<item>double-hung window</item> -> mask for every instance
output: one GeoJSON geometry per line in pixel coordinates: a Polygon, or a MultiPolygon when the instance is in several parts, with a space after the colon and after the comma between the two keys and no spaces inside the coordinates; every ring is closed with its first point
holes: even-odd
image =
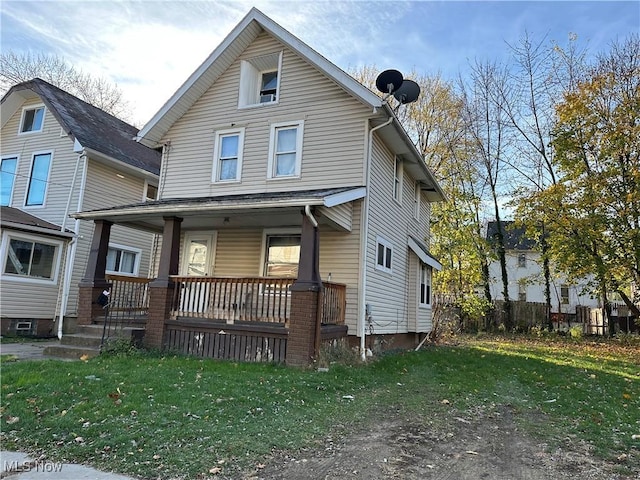
{"type": "Polygon", "coordinates": [[[139,268],[141,252],[139,249],[117,245],[110,245],[108,249],[106,264],[106,271],[110,273],[128,275],[137,275],[139,268]]]}
{"type": "Polygon", "coordinates": [[[569,304],[569,286],[565,284],[563,284],[560,289],[561,303],[564,304],[569,304]]]}
{"type": "Polygon", "coordinates": [[[414,187],[414,219],[416,220],[420,220],[421,198],[421,192],[420,183],[416,180],[414,187]]]}
{"type": "Polygon", "coordinates": [[[22,117],[20,125],[20,133],[29,133],[42,131],[43,127],[45,110],[44,106],[40,105],[41,106],[29,107],[24,109],[22,113],[22,117]]]}
{"type": "Polygon", "coordinates": [[[287,123],[279,123],[271,125],[271,133],[268,166],[268,178],[299,177],[301,168],[303,135],[303,121],[287,123]]]}
{"type": "Polygon", "coordinates": [[[39,206],[44,205],[50,171],[52,156],[51,152],[39,153],[33,155],[33,158],[29,180],[25,206],[39,206]]]}
{"type": "Polygon", "coordinates": [[[3,273],[13,277],[33,280],[56,281],[57,272],[61,242],[41,240],[36,237],[7,235],[5,238],[7,246],[6,254],[4,260],[4,266],[3,273]]]}
{"type": "Polygon", "coordinates": [[[401,204],[402,202],[402,194],[403,172],[403,167],[401,159],[395,156],[394,165],[394,176],[393,193],[393,197],[395,201],[401,204]]]}
{"type": "Polygon", "coordinates": [[[432,267],[428,265],[421,262],[420,265],[420,280],[419,278],[420,286],[419,292],[420,296],[419,301],[420,306],[431,306],[431,296],[432,294],[431,289],[432,271],[432,267]]]}
{"type": "Polygon", "coordinates": [[[392,273],[392,258],[393,248],[391,243],[380,237],[377,238],[376,263],[376,269],[392,273]]]}
{"type": "Polygon", "coordinates": [[[12,156],[3,158],[0,161],[0,205],[5,206],[10,205],[15,181],[15,176],[18,160],[17,156],[12,156]]]}
{"type": "Polygon", "coordinates": [[[242,166],[242,155],[244,139],[244,129],[229,131],[220,131],[216,133],[214,148],[215,152],[214,157],[213,182],[229,182],[240,181],[242,166]]]}

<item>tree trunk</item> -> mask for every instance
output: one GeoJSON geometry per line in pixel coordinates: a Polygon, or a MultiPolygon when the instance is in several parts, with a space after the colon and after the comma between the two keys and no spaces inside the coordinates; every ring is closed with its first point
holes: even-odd
{"type": "Polygon", "coordinates": [[[513,323],[511,303],[508,288],[508,273],[506,263],[506,255],[503,231],[499,213],[499,209],[497,199],[494,194],[494,203],[496,216],[497,236],[497,250],[501,269],[502,283],[503,289],[505,329],[510,332],[513,328],[513,323]]]}
{"type": "Polygon", "coordinates": [[[548,256],[549,247],[545,235],[544,224],[542,227],[542,232],[540,242],[543,260],[544,288],[545,301],[547,308],[546,317],[548,330],[553,332],[553,323],[551,313],[551,283],[550,264],[548,256]]]}

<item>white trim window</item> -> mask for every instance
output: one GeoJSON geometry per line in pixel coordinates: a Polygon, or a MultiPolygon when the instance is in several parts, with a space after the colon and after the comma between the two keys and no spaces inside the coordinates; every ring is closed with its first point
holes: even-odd
{"type": "Polygon", "coordinates": [[[525,302],[527,301],[527,288],[525,284],[520,283],[518,286],[518,301],[525,302]]]}
{"type": "Polygon", "coordinates": [[[216,132],[214,147],[214,162],[213,167],[212,182],[238,182],[241,178],[244,137],[244,127],[243,129],[227,130],[216,132]]]}
{"type": "Polygon", "coordinates": [[[4,206],[8,206],[11,204],[18,160],[18,155],[10,156],[3,157],[0,161],[0,205],[4,206]]]}
{"type": "Polygon", "coordinates": [[[241,61],[240,72],[239,108],[269,105],[278,103],[279,99],[282,61],[282,52],[277,52],[265,55],[241,61]]]}
{"type": "Polygon", "coordinates": [[[566,284],[562,284],[560,288],[560,300],[561,304],[569,304],[569,286],[566,284]]]}
{"type": "Polygon", "coordinates": [[[394,163],[394,173],[393,196],[394,200],[400,204],[402,204],[402,195],[403,173],[403,165],[401,159],[395,156],[394,163]]]}
{"type": "Polygon", "coordinates": [[[298,121],[296,122],[288,122],[276,123],[271,125],[270,141],[268,165],[268,179],[299,177],[301,169],[304,121],[298,121]]]}
{"type": "Polygon", "coordinates": [[[45,115],[45,105],[37,105],[23,108],[20,124],[19,134],[24,134],[40,132],[43,130],[44,119],[45,115]]]}
{"type": "Polygon", "coordinates": [[[3,237],[3,264],[2,275],[15,280],[36,283],[55,283],[57,280],[62,242],[30,235],[22,234],[6,233],[3,237]]]}
{"type": "Polygon", "coordinates": [[[25,206],[43,206],[45,201],[52,161],[53,156],[52,152],[40,152],[33,154],[30,174],[25,201],[25,206]]]}
{"type": "Polygon", "coordinates": [[[106,272],[120,275],[137,276],[139,269],[141,257],[141,250],[136,248],[115,244],[110,244],[108,250],[106,262],[106,272]]]}
{"type": "Polygon", "coordinates": [[[416,180],[414,187],[414,210],[413,214],[415,220],[420,220],[421,200],[421,190],[420,183],[416,180]]]}
{"type": "Polygon", "coordinates": [[[423,307],[430,307],[432,302],[432,293],[431,289],[432,279],[432,267],[424,263],[420,262],[419,277],[419,305],[423,307]]]}
{"type": "Polygon", "coordinates": [[[525,253],[519,253],[517,262],[519,268],[526,268],[527,264],[527,258],[525,253]]]}
{"type": "Polygon", "coordinates": [[[392,273],[392,267],[393,245],[389,242],[381,237],[377,237],[376,248],[376,269],[390,273],[392,273]]]}
{"type": "Polygon", "coordinates": [[[144,190],[143,194],[143,198],[142,200],[146,202],[153,201],[157,200],[158,194],[158,186],[149,182],[148,180],[145,180],[144,190]]]}

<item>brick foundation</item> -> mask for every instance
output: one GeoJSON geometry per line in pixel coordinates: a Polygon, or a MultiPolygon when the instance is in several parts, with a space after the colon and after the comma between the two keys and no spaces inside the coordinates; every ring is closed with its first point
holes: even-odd
{"type": "Polygon", "coordinates": [[[87,283],[85,284],[81,283],[79,287],[78,307],[77,318],[77,325],[88,325],[92,324],[93,320],[103,318],[105,313],[102,305],[97,303],[97,299],[104,290],[108,290],[111,288],[111,284],[105,281],[104,283],[99,282],[87,283]]]}

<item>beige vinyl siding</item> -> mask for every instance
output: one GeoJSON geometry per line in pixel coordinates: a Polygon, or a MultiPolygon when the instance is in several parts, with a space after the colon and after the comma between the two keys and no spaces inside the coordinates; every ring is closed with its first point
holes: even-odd
{"type": "MultiPolygon", "coordinates": [[[[58,297],[58,293],[64,272],[66,249],[67,242],[60,239],[53,239],[53,237],[21,232],[15,232],[16,235],[26,235],[36,241],[41,241],[45,243],[55,243],[58,249],[57,274],[55,282],[35,282],[16,278],[10,275],[2,275],[1,281],[2,285],[2,293],[0,299],[0,313],[3,318],[44,319],[53,319],[58,297]]],[[[3,245],[3,257],[0,262],[1,267],[4,272],[7,245],[3,245]]],[[[7,233],[12,234],[12,230],[7,229],[7,233]]]]}
{"type": "MultiPolygon", "coordinates": [[[[57,225],[62,224],[66,207],[71,190],[73,176],[78,156],[73,150],[73,140],[66,136],[61,136],[61,126],[49,110],[45,109],[43,131],[18,135],[19,125],[23,108],[19,108],[2,129],[1,136],[1,153],[3,157],[7,155],[17,155],[18,159],[14,187],[11,202],[9,206],[17,208],[57,225]],[[44,206],[33,206],[25,207],[26,196],[32,163],[33,153],[51,152],[52,156],[44,206]]],[[[77,185],[71,199],[71,205],[75,206],[78,202],[78,190],[77,185]]],[[[30,106],[42,104],[39,98],[25,102],[23,106],[30,106]]],[[[67,229],[71,222],[67,219],[66,223],[67,229]]]]}
{"type": "Polygon", "coordinates": [[[254,276],[262,276],[262,269],[260,265],[262,242],[262,229],[230,229],[228,230],[219,230],[217,234],[216,256],[214,264],[214,275],[223,277],[254,276]]]}
{"type": "MultiPolygon", "coordinates": [[[[142,201],[144,186],[144,179],[123,174],[124,178],[119,178],[116,170],[92,159],[87,159],[87,171],[84,195],[81,210],[89,210],[124,204],[134,203],[142,201]]],[[[80,221],[78,242],[77,246],[67,309],[67,315],[73,316],[77,315],[78,293],[78,285],[84,276],[94,230],[94,223],[90,221],[80,221]]],[[[143,231],[117,225],[111,227],[110,243],[141,249],[141,258],[138,276],[144,277],[148,276],[153,238],[152,234],[143,231]]]]}
{"type": "Polygon", "coordinates": [[[342,283],[346,284],[346,303],[345,322],[348,327],[348,335],[357,335],[358,308],[359,302],[358,288],[359,284],[360,260],[359,254],[360,242],[361,213],[363,200],[353,201],[352,216],[352,232],[337,231],[320,225],[320,258],[319,265],[322,280],[328,280],[330,273],[332,282],[342,283]]]}
{"type": "Polygon", "coordinates": [[[422,215],[419,222],[413,218],[413,209],[414,181],[405,169],[403,176],[402,197],[402,205],[393,200],[394,157],[375,136],[372,155],[370,195],[369,235],[367,241],[367,256],[370,260],[367,264],[367,280],[366,303],[371,304],[374,329],[375,334],[405,333],[409,331],[410,312],[414,312],[418,301],[416,288],[411,289],[410,284],[417,282],[417,275],[411,275],[409,265],[409,250],[407,244],[408,235],[412,235],[422,240],[428,237],[428,215],[422,215]],[[392,273],[376,269],[376,249],[378,236],[392,244],[392,273]]]}
{"type": "Polygon", "coordinates": [[[345,231],[352,231],[352,218],[353,204],[351,202],[339,205],[330,208],[324,207],[319,207],[319,215],[324,218],[333,226],[341,229],[345,231]]]}
{"type": "Polygon", "coordinates": [[[167,133],[163,141],[171,143],[166,164],[166,180],[161,189],[162,198],[242,193],[268,192],[359,185],[363,185],[362,160],[364,156],[365,118],[371,114],[369,109],[350,96],[299,57],[267,35],[260,35],[216,82],[167,133]],[[284,50],[278,104],[238,109],[241,60],[284,50]],[[301,178],[267,180],[270,129],[271,123],[304,121],[301,178]],[[228,184],[211,184],[215,131],[233,128],[245,128],[241,182],[228,184]]]}

